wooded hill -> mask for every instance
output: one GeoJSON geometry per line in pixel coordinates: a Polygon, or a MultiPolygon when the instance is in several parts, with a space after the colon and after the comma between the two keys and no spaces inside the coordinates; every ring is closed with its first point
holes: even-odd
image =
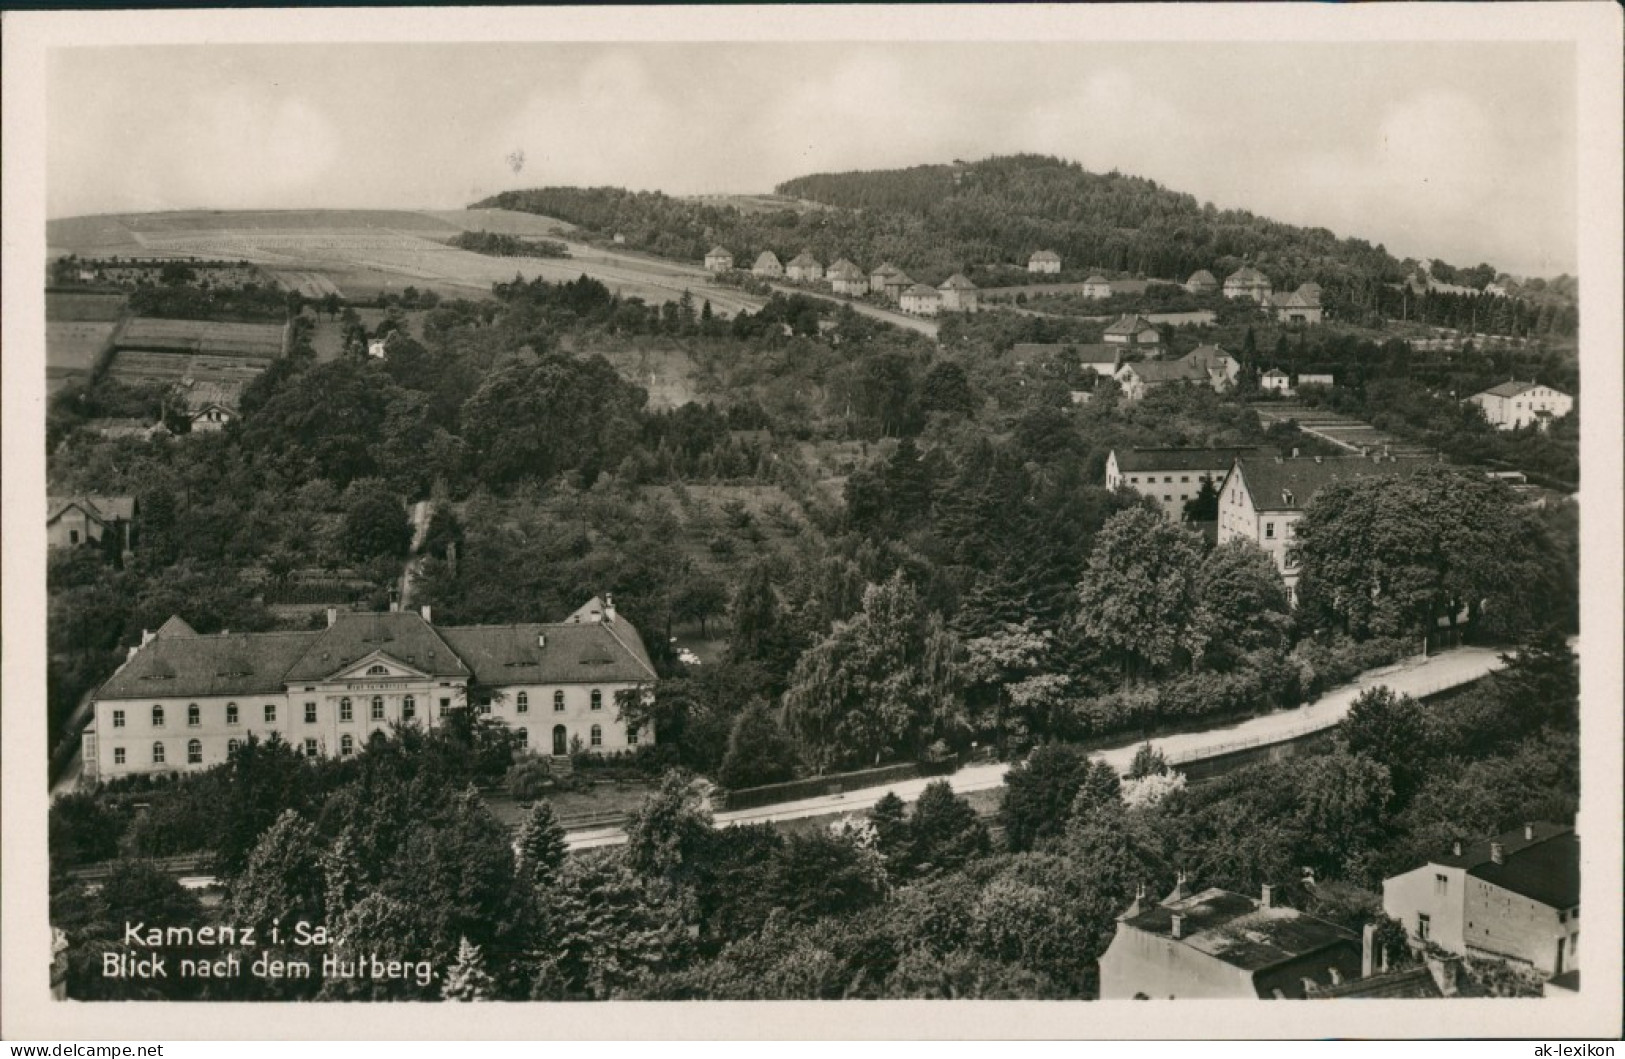
{"type": "MultiPolygon", "coordinates": [[[[983,286],[1025,281],[1025,265],[1032,252],[1047,248],[1061,255],[1068,273],[1090,269],[1182,281],[1201,268],[1221,278],[1247,262],[1266,273],[1279,291],[1312,280],[1323,285],[1327,305],[1343,320],[1380,312],[1399,297],[1394,287],[1417,270],[1419,262],[1398,259],[1381,246],[1328,231],[1280,223],[1242,210],[1221,210],[1141,177],[1089,172],[1076,163],[1031,154],[974,162],[919,166],[901,170],[807,175],[781,184],[775,192],[827,207],[746,213],[731,206],[613,188],[546,188],[502,193],[474,205],[550,214],[602,235],[620,234],[631,247],[697,262],[712,244],[726,245],[742,268],[767,249],[785,260],[806,249],[826,263],[843,255],[870,269],[888,260],[921,282],[937,284],[957,270],[983,286]]],[[[1489,265],[1457,271],[1453,275],[1496,275],[1489,265]]]]}

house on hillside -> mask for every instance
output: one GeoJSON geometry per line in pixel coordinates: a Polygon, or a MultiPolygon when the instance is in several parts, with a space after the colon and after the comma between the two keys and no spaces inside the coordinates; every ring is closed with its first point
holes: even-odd
{"type": "Polygon", "coordinates": [[[1154,499],[1167,519],[1176,523],[1184,521],[1184,506],[1196,497],[1204,483],[1211,482],[1218,491],[1238,456],[1266,456],[1264,449],[1245,447],[1241,448],[1145,448],[1113,449],[1108,457],[1105,475],[1106,489],[1113,491],[1131,490],[1154,499]]]}
{"type": "Polygon", "coordinates": [[[755,259],[751,271],[755,277],[767,279],[782,278],[786,272],[775,254],[771,251],[764,251],[755,259]]]}
{"type": "Polygon", "coordinates": [[[189,415],[192,433],[208,433],[222,431],[231,423],[240,419],[240,414],[231,408],[219,403],[210,402],[190,411],[189,415]]]}
{"type": "Polygon", "coordinates": [[[1210,382],[1216,392],[1221,392],[1234,386],[1240,371],[1240,363],[1221,347],[1214,345],[1201,345],[1179,359],[1206,372],[1210,382]]]}
{"type": "Polygon", "coordinates": [[[1216,998],[1281,999],[1309,997],[1326,988],[1359,978],[1370,962],[1357,935],[1337,925],[1277,903],[1267,883],[1257,899],[1214,887],[1188,895],[1183,873],[1173,891],[1155,905],[1147,905],[1143,891],[1118,918],[1115,935],[1099,961],[1100,999],[1216,998]]]}
{"type": "Polygon", "coordinates": [[[379,338],[368,338],[367,343],[367,354],[370,359],[378,359],[382,360],[387,358],[387,336],[379,338]]]}
{"type": "Polygon", "coordinates": [[[1031,255],[1027,267],[1028,273],[1049,274],[1057,274],[1061,271],[1062,261],[1059,255],[1049,250],[1039,250],[1031,255]]]}
{"type": "Polygon", "coordinates": [[[1122,364],[1113,375],[1121,388],[1124,399],[1134,401],[1141,399],[1150,390],[1171,385],[1212,385],[1206,368],[1179,360],[1171,361],[1139,361],[1122,364]]]}
{"type": "Polygon", "coordinates": [[[941,310],[969,312],[978,310],[979,305],[979,296],[977,287],[961,273],[955,273],[938,287],[941,298],[941,310]]]}
{"type": "Polygon", "coordinates": [[[1467,402],[1478,406],[1492,426],[1502,430],[1511,430],[1534,423],[1544,430],[1553,421],[1569,414],[1573,407],[1574,398],[1554,388],[1533,382],[1509,381],[1467,398],[1467,402]]]}
{"type": "Polygon", "coordinates": [[[941,308],[941,297],[938,291],[922,284],[915,284],[901,293],[899,303],[904,312],[923,316],[936,316],[941,308]]]}
{"type": "Polygon", "coordinates": [[[884,278],[883,289],[885,297],[892,302],[900,304],[904,292],[915,285],[913,280],[900,270],[884,278]]]}
{"type": "Polygon", "coordinates": [[[789,262],[786,268],[786,275],[788,279],[798,281],[814,281],[822,279],[824,275],[824,269],[821,263],[808,252],[804,251],[789,262]]]}
{"type": "Polygon", "coordinates": [[[1084,298],[1100,300],[1110,298],[1113,292],[1111,282],[1096,272],[1090,275],[1083,283],[1080,293],[1084,298]]]}
{"type": "Polygon", "coordinates": [[[1292,293],[1266,295],[1264,304],[1274,312],[1277,320],[1282,323],[1300,325],[1312,325],[1322,323],[1323,311],[1320,300],[1320,287],[1312,283],[1305,283],[1292,293]]]}
{"type": "Polygon", "coordinates": [[[1110,325],[1104,331],[1102,337],[1106,343],[1120,345],[1126,348],[1149,350],[1159,348],[1162,343],[1161,332],[1140,314],[1126,314],[1110,325]]]}
{"type": "Polygon", "coordinates": [[[727,249],[719,245],[712,248],[704,257],[704,266],[707,271],[718,273],[730,271],[734,265],[734,257],[727,249]]]}
{"type": "Polygon", "coordinates": [[[869,277],[870,283],[869,288],[872,293],[886,295],[887,280],[893,277],[902,276],[902,271],[888,262],[882,264],[871,272],[869,277]]]}
{"type": "Polygon", "coordinates": [[[1458,955],[1499,960],[1531,968],[1549,979],[1578,968],[1580,873],[1579,841],[1572,827],[1536,822],[1472,844],[1458,841],[1414,869],[1383,880],[1383,912],[1402,923],[1415,946],[1435,945],[1458,955]]]}
{"type": "Polygon", "coordinates": [[[1194,295],[1206,295],[1216,293],[1221,289],[1218,281],[1210,271],[1204,269],[1193,273],[1184,284],[1186,291],[1194,295]]]}
{"type": "Polygon", "coordinates": [[[842,258],[833,263],[826,272],[826,277],[830,282],[835,293],[856,296],[861,296],[869,291],[869,278],[861,269],[847,259],[842,258]]]}
{"type": "Polygon", "coordinates": [[[1238,538],[1252,542],[1271,556],[1285,583],[1289,600],[1293,602],[1300,569],[1288,556],[1295,525],[1319,491],[1333,483],[1373,477],[1390,478],[1408,475],[1429,461],[1421,459],[1399,459],[1389,456],[1294,457],[1238,456],[1221,487],[1217,544],[1238,538]]]}
{"type": "Polygon", "coordinates": [[[1260,375],[1260,387],[1264,392],[1289,395],[1293,392],[1290,376],[1278,369],[1273,368],[1260,375]]]}
{"type": "Polygon", "coordinates": [[[521,746],[552,755],[620,752],[654,740],[655,733],[628,726],[620,717],[616,696],[623,691],[648,691],[657,676],[637,629],[616,612],[612,599],[595,597],[562,622],[436,627],[428,610],[373,613],[328,611],[327,627],[319,631],[200,635],[176,617],[155,634],[148,634],[93,697],[94,718],[81,737],[86,776],[100,781],[138,773],[198,772],[224,761],[251,732],[263,739],[275,733],[308,757],[346,758],[359,753],[371,736],[397,725],[433,728],[469,708],[510,727],[521,746]]]}
{"type": "Polygon", "coordinates": [[[1272,292],[1272,284],[1264,274],[1250,266],[1244,266],[1226,278],[1223,285],[1223,295],[1230,299],[1249,298],[1262,305],[1266,303],[1272,292]]]}
{"type": "Polygon", "coordinates": [[[105,542],[110,536],[122,554],[131,552],[133,542],[132,531],[138,504],[133,496],[81,496],[48,497],[46,529],[48,548],[76,547],[84,544],[105,542]]]}

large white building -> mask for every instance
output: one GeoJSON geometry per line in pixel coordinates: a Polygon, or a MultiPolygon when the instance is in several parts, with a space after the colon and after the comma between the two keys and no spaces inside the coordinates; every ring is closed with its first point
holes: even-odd
{"type": "Polygon", "coordinates": [[[344,757],[359,753],[371,735],[397,724],[434,727],[451,711],[470,707],[508,724],[528,747],[542,754],[620,751],[653,741],[654,733],[632,730],[618,718],[617,692],[650,687],[657,677],[638,631],[607,601],[595,597],[563,622],[436,627],[424,612],[367,613],[328,611],[328,627],[319,631],[200,634],[175,616],[139,646],[95,695],[93,720],[81,736],[86,779],[108,779],[139,773],[199,771],[225,761],[235,745],[253,734],[264,740],[274,733],[310,757],[344,757]]]}
{"type": "Polygon", "coordinates": [[[1503,430],[1512,430],[1535,422],[1544,430],[1552,421],[1567,415],[1573,408],[1574,398],[1551,387],[1536,383],[1510,381],[1467,398],[1468,402],[1477,405],[1491,425],[1503,430]]]}
{"type": "Polygon", "coordinates": [[[1412,472],[1427,460],[1353,456],[1339,457],[1241,457],[1236,459],[1220,490],[1217,541],[1220,545],[1237,538],[1252,542],[1269,554],[1282,575],[1290,602],[1296,603],[1295,591],[1300,569],[1289,555],[1295,525],[1319,491],[1332,483],[1368,477],[1393,477],[1412,472]]]}
{"type": "Polygon", "coordinates": [[[1137,448],[1113,449],[1108,457],[1105,472],[1105,485],[1111,491],[1132,490],[1153,499],[1169,521],[1177,523],[1184,521],[1184,506],[1197,496],[1205,482],[1211,482],[1217,491],[1238,457],[1265,455],[1264,449],[1245,447],[1241,448],[1137,448]]]}

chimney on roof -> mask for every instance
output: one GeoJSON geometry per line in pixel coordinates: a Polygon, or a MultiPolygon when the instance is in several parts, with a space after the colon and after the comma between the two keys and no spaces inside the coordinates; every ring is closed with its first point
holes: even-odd
{"type": "Polygon", "coordinates": [[[1182,936],[1184,915],[1180,913],[1173,913],[1170,919],[1170,929],[1171,937],[1179,940],[1182,936]]]}
{"type": "Polygon", "coordinates": [[[1361,978],[1369,978],[1373,976],[1375,963],[1374,959],[1375,939],[1378,924],[1368,921],[1364,926],[1362,932],[1362,955],[1361,978]]]}
{"type": "Polygon", "coordinates": [[[1266,909],[1273,908],[1273,889],[1271,884],[1265,883],[1261,888],[1260,907],[1266,909]]]}
{"type": "Polygon", "coordinates": [[[140,646],[144,646],[156,638],[156,634],[149,630],[143,628],[142,633],[140,646]]]}
{"type": "Polygon", "coordinates": [[[606,593],[604,599],[604,607],[603,616],[606,624],[615,622],[616,616],[616,611],[612,595],[606,593]]]}
{"type": "Polygon", "coordinates": [[[426,604],[421,606],[420,610],[422,618],[426,623],[432,623],[432,610],[431,606],[426,604]]]}
{"type": "Polygon", "coordinates": [[[326,621],[327,627],[331,627],[336,624],[337,612],[337,607],[328,607],[326,610],[326,621]]]}
{"type": "Polygon", "coordinates": [[[1490,844],[1490,855],[1492,862],[1498,865],[1504,864],[1504,845],[1499,841],[1492,841],[1490,844]]]}
{"type": "Polygon", "coordinates": [[[1531,841],[1535,838],[1534,830],[1534,826],[1532,822],[1526,822],[1524,825],[1524,837],[1526,841],[1531,841]]]}
{"type": "Polygon", "coordinates": [[[1462,844],[1461,840],[1457,839],[1452,842],[1452,855],[1458,857],[1462,856],[1462,844]]]}

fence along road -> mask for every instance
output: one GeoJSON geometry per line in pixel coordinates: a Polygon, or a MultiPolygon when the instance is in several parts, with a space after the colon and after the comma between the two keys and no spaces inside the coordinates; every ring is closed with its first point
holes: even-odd
{"type": "MultiPolygon", "coordinates": [[[[1469,683],[1503,667],[1499,649],[1463,647],[1370,670],[1304,706],[1199,731],[1185,732],[1149,740],[1173,764],[1181,764],[1255,747],[1287,742],[1336,725],[1365,690],[1384,685],[1396,692],[1420,697],[1469,683]]],[[[944,777],[956,792],[963,793],[1002,786],[1009,762],[966,767],[949,776],[917,778],[843,794],[828,795],[769,806],[714,814],[717,827],[868,810],[888,792],[912,803],[929,783],[944,777]]],[[[624,844],[625,830],[615,827],[568,833],[566,843],[572,850],[624,844]]],[[[1142,742],[1091,754],[1125,774],[1142,742]]]]}

